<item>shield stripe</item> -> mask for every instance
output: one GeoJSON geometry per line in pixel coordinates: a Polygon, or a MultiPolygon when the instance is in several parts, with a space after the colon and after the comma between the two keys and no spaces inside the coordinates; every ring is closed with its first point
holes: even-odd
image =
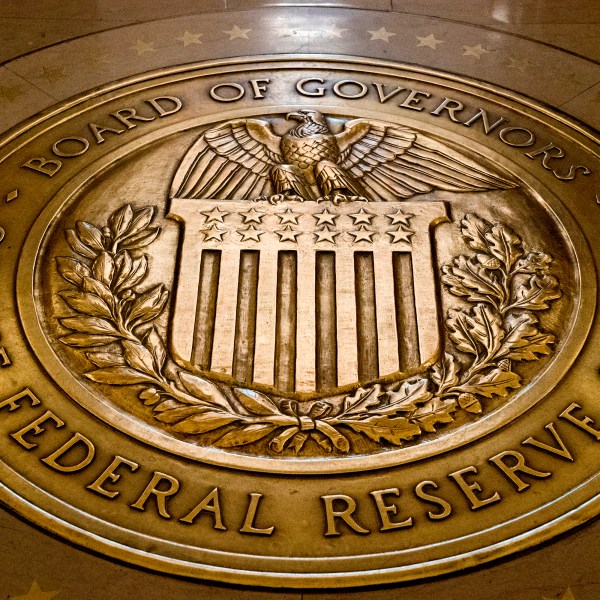
{"type": "Polygon", "coordinates": [[[283,251],[279,253],[278,270],[279,274],[277,289],[277,316],[275,352],[275,385],[279,390],[289,392],[294,391],[295,377],[296,334],[297,326],[296,316],[297,306],[297,272],[296,253],[292,251],[283,251]]]}
{"type": "Polygon", "coordinates": [[[358,381],[358,362],[356,305],[355,282],[354,255],[353,251],[348,249],[340,249],[336,254],[336,321],[337,325],[338,383],[358,381]]]}
{"type": "Polygon", "coordinates": [[[419,365],[420,358],[416,314],[415,300],[413,290],[413,275],[411,255],[407,253],[395,252],[393,257],[394,267],[394,280],[396,309],[398,340],[399,338],[399,355],[400,371],[419,365]]]}
{"type": "MultiPolygon", "coordinates": [[[[377,318],[378,362],[379,375],[383,375],[396,372],[400,369],[399,358],[398,330],[396,312],[396,303],[394,295],[394,285],[393,258],[392,253],[383,251],[375,251],[373,255],[375,286],[375,303],[377,318]]],[[[400,340],[404,335],[402,331],[400,340]]]]}
{"type": "Polygon", "coordinates": [[[256,327],[257,334],[255,343],[254,366],[254,380],[270,385],[274,385],[276,325],[278,251],[271,248],[261,249],[259,258],[256,327]]]}
{"type": "Polygon", "coordinates": [[[238,286],[240,259],[240,252],[238,248],[221,252],[220,268],[215,317],[214,337],[217,342],[213,346],[211,361],[211,370],[221,374],[232,375],[232,371],[235,340],[235,316],[238,294],[238,286]]]}
{"type": "Polygon", "coordinates": [[[202,254],[198,295],[198,302],[195,329],[195,337],[192,352],[192,361],[203,370],[208,370],[210,366],[214,332],[214,325],[219,272],[220,266],[220,251],[210,250],[204,250],[202,254]]]}
{"type": "Polygon", "coordinates": [[[259,255],[258,251],[241,251],[240,266],[235,335],[235,344],[233,360],[233,378],[243,383],[251,383],[253,376],[253,364],[255,340],[256,308],[259,255]]]}
{"type": "Polygon", "coordinates": [[[332,341],[336,339],[336,314],[335,291],[336,282],[335,273],[335,252],[316,252],[316,259],[316,334],[317,390],[321,391],[334,388],[337,384],[337,347],[332,341]]]}
{"type": "Polygon", "coordinates": [[[316,257],[313,250],[300,250],[297,256],[297,308],[296,365],[295,390],[301,392],[314,392],[316,381],[316,313],[315,283],[316,269],[316,257]]]}
{"type": "Polygon", "coordinates": [[[355,284],[357,315],[357,340],[359,361],[358,366],[359,381],[369,381],[378,377],[378,351],[377,328],[375,300],[373,252],[356,252],[354,256],[355,272],[355,284]]]}

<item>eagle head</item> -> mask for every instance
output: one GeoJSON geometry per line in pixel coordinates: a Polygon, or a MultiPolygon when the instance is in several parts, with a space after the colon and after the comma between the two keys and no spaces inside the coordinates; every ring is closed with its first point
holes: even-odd
{"type": "Polygon", "coordinates": [[[304,109],[294,112],[289,113],[285,116],[287,120],[295,120],[300,122],[300,125],[290,131],[288,134],[294,137],[308,137],[312,135],[326,134],[331,133],[323,114],[317,111],[308,109],[304,109]]]}

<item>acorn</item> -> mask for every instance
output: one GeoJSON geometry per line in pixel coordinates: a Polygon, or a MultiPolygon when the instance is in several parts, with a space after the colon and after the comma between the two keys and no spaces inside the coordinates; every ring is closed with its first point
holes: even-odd
{"type": "Polygon", "coordinates": [[[499,367],[501,371],[507,372],[511,370],[511,360],[506,358],[502,358],[498,363],[498,367],[499,367]]]}
{"type": "Polygon", "coordinates": [[[470,393],[463,393],[458,396],[458,401],[460,406],[465,410],[472,413],[481,413],[483,409],[482,408],[481,404],[475,395],[470,393]]]}

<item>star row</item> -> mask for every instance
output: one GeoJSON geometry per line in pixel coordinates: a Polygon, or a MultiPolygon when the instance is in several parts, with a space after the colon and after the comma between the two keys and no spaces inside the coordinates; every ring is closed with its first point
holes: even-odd
{"type": "MultiPolygon", "coordinates": [[[[253,28],[244,28],[234,24],[231,29],[220,31],[224,35],[228,36],[230,41],[237,40],[248,40],[253,28]]],[[[388,31],[384,25],[378,29],[364,31],[370,35],[369,41],[378,41],[389,43],[391,39],[399,34],[392,31],[388,31]]],[[[444,44],[446,40],[438,39],[433,33],[426,36],[414,36],[418,42],[415,47],[424,47],[436,50],[440,44],[444,44]]],[[[184,47],[202,44],[203,33],[196,33],[185,30],[183,35],[173,38],[182,43],[184,47]]],[[[129,47],[139,55],[156,51],[155,42],[137,39],[135,44],[129,47]]],[[[480,43],[473,46],[463,45],[463,55],[480,59],[482,55],[491,52],[480,43]]],[[[347,28],[339,28],[335,23],[327,29],[319,31],[325,36],[343,39],[346,32],[351,31],[347,28]]],[[[275,34],[285,38],[297,33],[295,29],[285,26],[274,27],[275,34]]]]}
{"type": "MultiPolygon", "coordinates": [[[[357,229],[348,231],[348,235],[352,237],[353,243],[366,242],[373,243],[373,237],[377,232],[369,229],[364,225],[360,225],[357,229]]],[[[400,225],[397,229],[384,232],[390,236],[390,243],[395,244],[400,242],[411,243],[411,238],[415,232],[400,225]]],[[[320,229],[311,233],[315,236],[315,242],[329,242],[335,244],[336,242],[335,238],[341,234],[342,232],[325,225],[320,229]]],[[[235,232],[240,236],[240,241],[244,242],[249,241],[260,242],[260,237],[267,232],[257,229],[253,224],[244,229],[239,229],[235,232]]],[[[279,236],[279,242],[290,242],[297,243],[297,238],[301,235],[309,233],[293,229],[290,225],[286,225],[283,229],[272,232],[279,236]]],[[[223,236],[229,232],[214,225],[210,229],[202,231],[205,234],[204,241],[211,241],[220,242],[224,241],[223,236]]]]}
{"type": "MultiPolygon", "coordinates": [[[[208,211],[204,211],[201,213],[206,219],[205,224],[218,223],[225,223],[226,219],[231,213],[220,209],[218,206],[208,211]]],[[[400,224],[406,227],[410,227],[410,219],[415,216],[398,209],[396,211],[385,215],[390,221],[391,226],[400,224]]],[[[371,225],[373,219],[378,216],[361,208],[356,212],[348,215],[353,221],[353,225],[371,225]]],[[[250,224],[255,223],[260,225],[268,214],[253,208],[241,214],[243,224],[250,224]]],[[[336,225],[336,221],[341,215],[333,213],[325,209],[322,212],[313,214],[317,226],[324,225],[336,225]]],[[[298,220],[301,216],[289,208],[282,213],[276,214],[280,225],[299,225],[298,220]]]]}

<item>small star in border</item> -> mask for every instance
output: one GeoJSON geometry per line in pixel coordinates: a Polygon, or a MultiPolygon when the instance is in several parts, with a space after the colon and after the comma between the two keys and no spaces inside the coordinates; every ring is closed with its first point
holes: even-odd
{"type": "Polygon", "coordinates": [[[330,212],[325,208],[321,213],[316,213],[312,216],[317,220],[317,226],[319,225],[328,224],[335,225],[335,220],[340,216],[330,212]]]}
{"type": "Polygon", "coordinates": [[[479,60],[483,54],[486,54],[490,52],[489,50],[481,46],[481,44],[474,46],[469,46],[463,45],[463,56],[471,56],[479,60]]]}
{"type": "Polygon", "coordinates": [[[224,223],[224,218],[231,213],[225,211],[221,211],[217,206],[211,210],[200,213],[206,217],[206,223],[214,223],[218,222],[220,223],[224,223]]]}
{"type": "Polygon", "coordinates": [[[334,23],[328,29],[324,31],[324,35],[330,36],[332,37],[343,38],[343,33],[348,31],[348,29],[346,28],[340,28],[334,23]]]}
{"type": "Polygon", "coordinates": [[[362,226],[357,230],[347,232],[354,238],[352,243],[364,242],[362,241],[371,243],[373,242],[372,237],[376,232],[369,230],[364,226],[362,226]]]}
{"type": "Polygon", "coordinates": [[[7,100],[8,102],[12,102],[18,98],[23,95],[22,86],[20,85],[16,85],[12,86],[0,86],[0,98],[7,100]]]}
{"type": "Polygon", "coordinates": [[[131,46],[130,45],[130,49],[136,51],[137,55],[140,56],[146,53],[157,51],[154,47],[155,42],[146,42],[142,40],[138,39],[135,45],[131,46]]]}
{"type": "Polygon", "coordinates": [[[186,30],[182,36],[175,38],[177,40],[182,42],[184,47],[194,44],[202,44],[202,40],[201,42],[200,39],[203,35],[202,33],[192,33],[186,30]]]}
{"type": "Polygon", "coordinates": [[[436,50],[439,44],[446,43],[442,40],[439,40],[435,38],[434,34],[430,34],[429,36],[419,37],[421,36],[415,36],[419,41],[417,47],[427,47],[436,50]]]}
{"type": "Polygon", "coordinates": [[[236,39],[249,39],[247,34],[253,29],[241,29],[238,25],[234,25],[231,30],[223,30],[223,33],[229,35],[230,41],[236,39]]]}
{"type": "Polygon", "coordinates": [[[209,229],[204,231],[205,235],[204,241],[216,241],[223,242],[223,236],[226,232],[226,230],[217,229],[216,227],[212,227],[209,229]]]}
{"type": "Polygon", "coordinates": [[[84,59],[85,63],[95,68],[101,69],[111,64],[112,63],[111,59],[109,55],[105,53],[99,53],[94,51],[87,54],[84,59]]]}
{"type": "Polygon", "coordinates": [[[328,225],[325,225],[322,229],[314,231],[315,238],[315,242],[322,242],[326,241],[334,244],[336,243],[334,238],[340,234],[340,232],[334,229],[330,229],[328,225]]]}
{"type": "Polygon", "coordinates": [[[298,215],[295,214],[292,209],[288,208],[284,213],[277,215],[280,220],[280,224],[291,224],[298,225],[298,215]]]}
{"type": "Polygon", "coordinates": [[[407,227],[410,226],[410,219],[415,216],[412,214],[403,212],[400,208],[393,213],[385,214],[391,221],[391,225],[401,224],[407,227]]]}
{"type": "Polygon", "coordinates": [[[560,598],[552,598],[552,599],[544,597],[543,600],[576,600],[576,599],[569,586],[565,591],[562,597],[560,598]]]}
{"type": "Polygon", "coordinates": [[[385,27],[382,27],[378,30],[367,30],[371,35],[370,41],[379,40],[389,43],[389,38],[398,34],[392,32],[388,32],[385,27]]]}
{"type": "Polygon", "coordinates": [[[395,230],[391,230],[386,232],[391,238],[391,244],[400,242],[411,243],[411,238],[415,233],[414,231],[401,227],[395,230]]]}
{"type": "Polygon", "coordinates": [[[266,232],[261,231],[257,229],[252,225],[247,228],[243,230],[238,230],[238,233],[241,237],[241,241],[247,241],[249,240],[259,242],[260,240],[260,236],[266,232]]]}
{"type": "Polygon", "coordinates": [[[64,67],[59,66],[57,67],[43,67],[42,73],[40,77],[52,84],[64,79],[66,75],[64,67]]]}
{"type": "Polygon", "coordinates": [[[348,215],[354,220],[354,225],[364,224],[371,225],[371,222],[375,215],[372,214],[365,211],[364,208],[360,208],[358,212],[348,215]]]}
{"type": "Polygon", "coordinates": [[[527,69],[534,65],[530,61],[525,58],[521,59],[513,57],[509,57],[509,62],[507,65],[508,68],[516,69],[517,70],[524,74],[526,73],[527,69]]]}
{"type": "Polygon", "coordinates": [[[283,242],[288,241],[293,242],[297,242],[296,238],[302,233],[301,231],[293,230],[289,224],[283,230],[274,232],[279,236],[280,240],[278,241],[283,242]]]}
{"type": "Polygon", "coordinates": [[[46,592],[42,591],[38,583],[34,580],[27,594],[18,596],[9,596],[10,600],[50,600],[60,593],[58,591],[46,592]]]}

